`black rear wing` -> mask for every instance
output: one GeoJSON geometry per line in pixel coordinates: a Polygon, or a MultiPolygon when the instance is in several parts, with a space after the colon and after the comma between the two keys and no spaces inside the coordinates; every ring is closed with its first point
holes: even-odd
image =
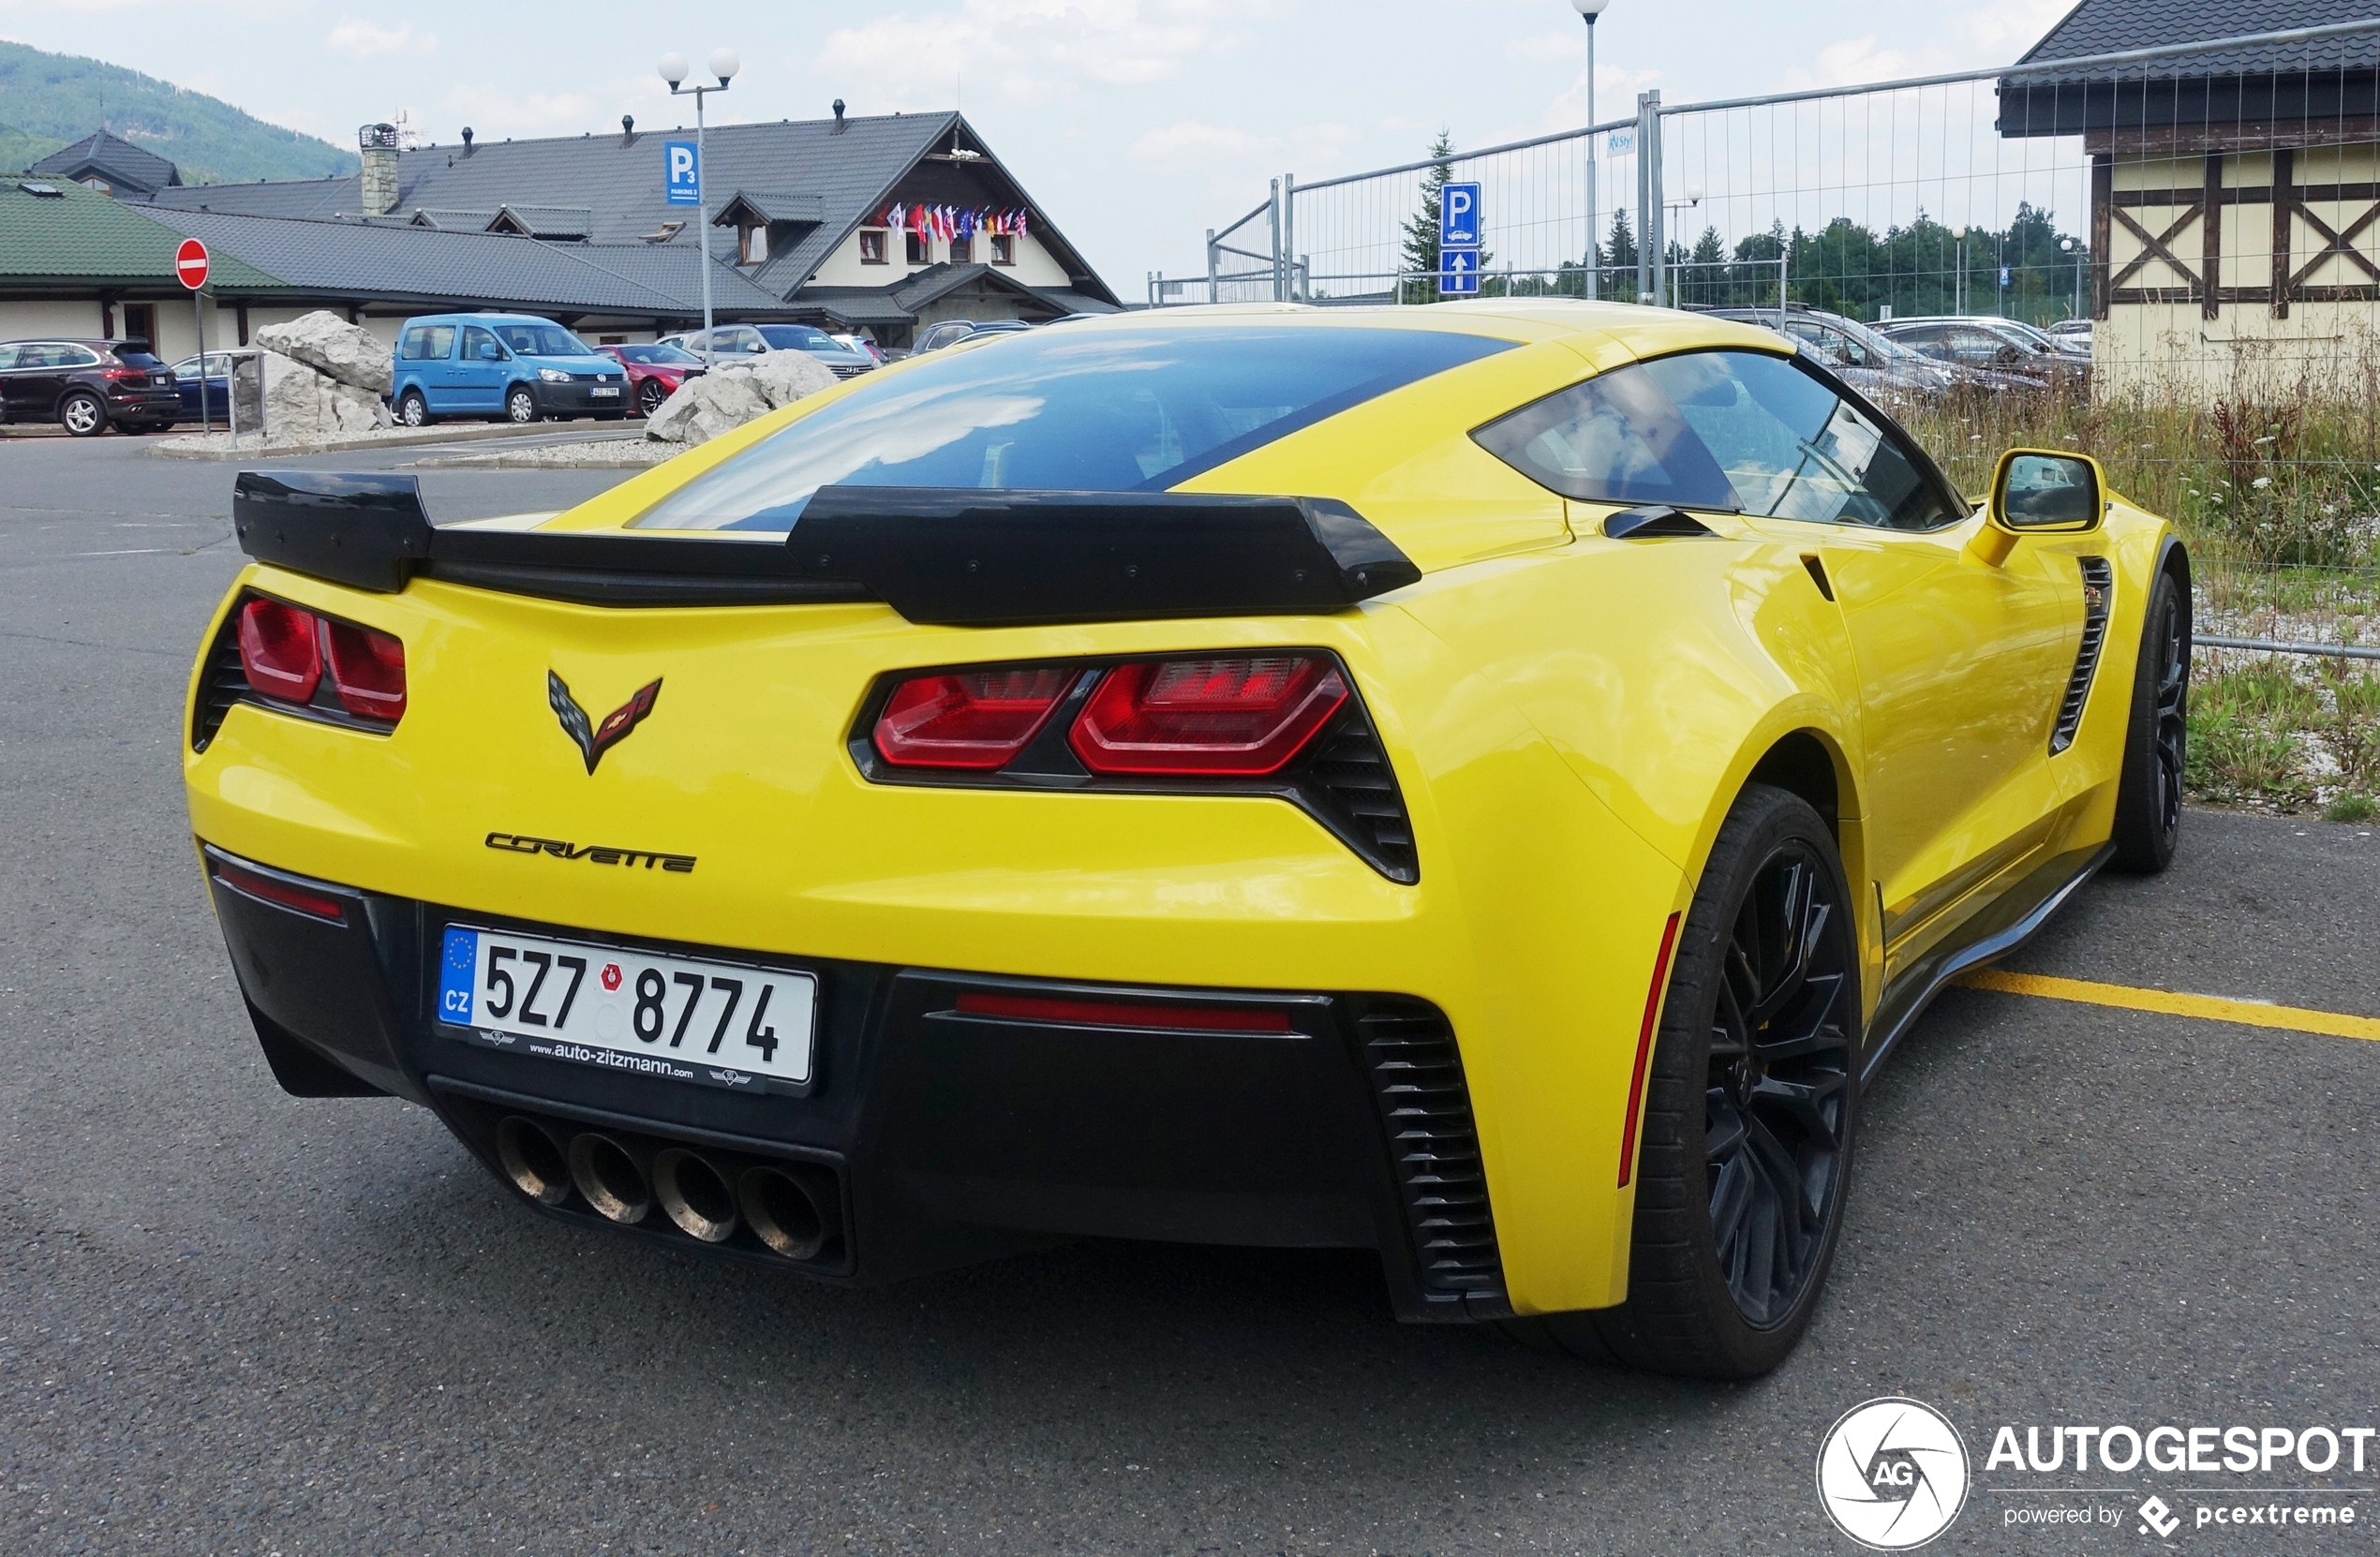
{"type": "Polygon", "coordinates": [[[782,604],[880,600],[915,623],[982,625],[1334,612],[1420,580],[1421,571],[1385,536],[1343,502],[1302,497],[826,486],[815,494],[784,541],[639,534],[511,531],[430,524],[414,476],[393,473],[242,472],[235,482],[234,528],[243,551],[260,561],[365,590],[397,593],[416,575],[511,593],[612,607],[782,604]]]}

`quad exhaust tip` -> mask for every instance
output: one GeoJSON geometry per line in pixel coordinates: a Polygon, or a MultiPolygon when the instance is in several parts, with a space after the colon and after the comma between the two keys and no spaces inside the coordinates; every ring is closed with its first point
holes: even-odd
{"type": "Polygon", "coordinates": [[[814,1260],[840,1228],[840,1209],[834,1200],[818,1193],[801,1178],[776,1166],[749,1167],[738,1179],[737,1197],[745,1221],[754,1235],[771,1251],[792,1261],[814,1260]]]}
{"type": "Polygon", "coordinates": [[[575,1194],[605,1220],[628,1227],[647,1223],[656,1206],[677,1229],[704,1243],[724,1244],[745,1232],[771,1253],[793,1262],[819,1260],[842,1235],[841,1194],[833,1171],[807,1165],[718,1162],[694,1149],[593,1130],[577,1131],[524,1114],[506,1114],[498,1120],[492,1138],[499,1172],[522,1194],[544,1208],[565,1208],[575,1194]]]}
{"type": "Polygon", "coordinates": [[[588,1131],[573,1137],[567,1155],[571,1178],[580,1194],[598,1213],[621,1225],[635,1225],[648,1215],[654,1202],[645,1173],[634,1156],[621,1144],[608,1136],[588,1131]]]}
{"type": "Polygon", "coordinates": [[[537,1203],[553,1208],[563,1204],[571,1194],[572,1174],[565,1149],[541,1125],[525,1116],[512,1115],[500,1120],[494,1136],[500,1168],[514,1186],[537,1203]]]}
{"type": "Polygon", "coordinates": [[[666,1215],[681,1230],[700,1240],[716,1244],[731,1238],[737,1228],[737,1200],[724,1177],[706,1160],[684,1149],[674,1148],[663,1150],[654,1159],[653,1194],[666,1215]]]}

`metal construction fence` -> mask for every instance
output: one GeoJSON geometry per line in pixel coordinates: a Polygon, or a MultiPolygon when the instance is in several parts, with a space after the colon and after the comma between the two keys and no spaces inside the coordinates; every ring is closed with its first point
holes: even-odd
{"type": "Polygon", "coordinates": [[[1264,200],[1208,236],[1204,275],[1150,278],[1152,304],[1280,301],[1319,305],[1420,305],[1441,301],[1438,193],[1449,183],[1478,185],[1477,294],[1612,299],[1673,307],[1750,311],[1894,411],[1970,492],[1987,485],[1998,452],[2010,447],[2076,447],[2101,458],[2118,489],[2181,525],[2197,559],[2197,631],[2218,679],[2243,663],[2283,665],[2320,708],[2363,708],[2357,782],[2380,793],[2380,16],[2364,20],[2097,54],[2060,46],[2063,23],[2016,66],[1859,86],[1673,106],[1644,93],[1630,114],[1570,130],[1337,177],[1274,179],[1264,200]]]}

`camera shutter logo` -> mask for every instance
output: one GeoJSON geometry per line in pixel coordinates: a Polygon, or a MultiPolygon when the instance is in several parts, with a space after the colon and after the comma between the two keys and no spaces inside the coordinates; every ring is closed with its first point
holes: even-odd
{"type": "Polygon", "coordinates": [[[1920,1401],[1888,1396],[1865,1402],[1839,1418],[1822,1438],[1817,1463],[1817,1485],[1822,1505],[1841,1532],[1870,1550],[1896,1551],[1920,1547],[1948,1528],[1961,1511],[1969,1490],[1970,1463],[1962,1440],[1948,1420],[1920,1401]]]}

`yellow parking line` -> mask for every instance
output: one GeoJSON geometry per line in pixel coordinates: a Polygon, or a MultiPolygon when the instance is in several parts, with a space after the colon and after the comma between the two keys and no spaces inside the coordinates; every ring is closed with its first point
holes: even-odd
{"type": "Polygon", "coordinates": [[[2050,976],[1986,969],[1966,974],[1958,981],[1969,987],[2294,1031],[2380,1042],[2380,1018],[2050,976]]]}

